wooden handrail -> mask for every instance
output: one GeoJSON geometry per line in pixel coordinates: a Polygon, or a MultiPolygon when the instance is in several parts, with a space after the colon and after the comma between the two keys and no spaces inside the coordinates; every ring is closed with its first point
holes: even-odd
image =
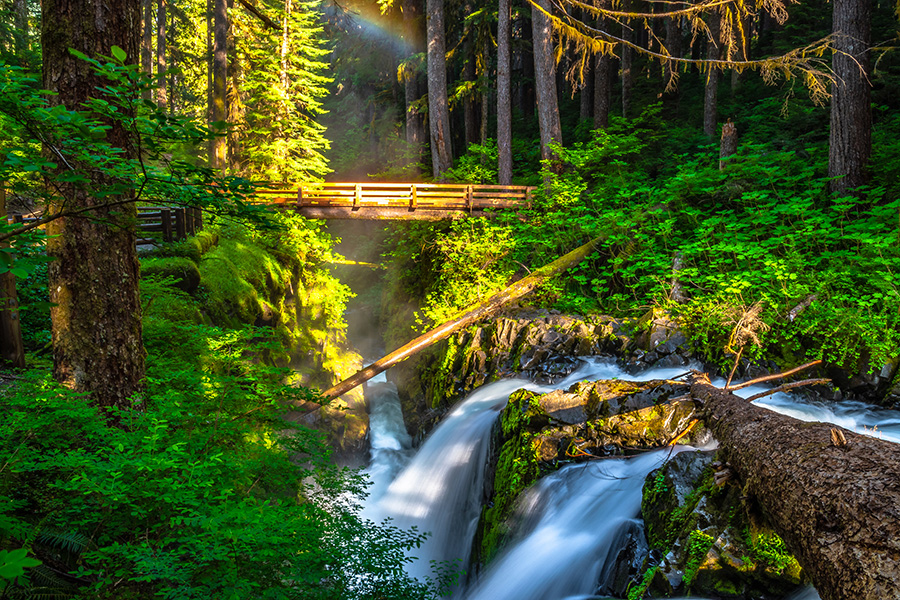
{"type": "Polygon", "coordinates": [[[349,209],[355,214],[373,206],[384,209],[405,209],[409,214],[420,210],[435,211],[480,212],[490,208],[515,208],[527,206],[530,202],[534,188],[526,186],[510,186],[486,184],[402,183],[352,182],[332,182],[328,183],[302,183],[297,186],[283,189],[262,189],[255,192],[257,199],[265,203],[278,204],[294,204],[297,209],[311,208],[329,210],[349,209]]]}

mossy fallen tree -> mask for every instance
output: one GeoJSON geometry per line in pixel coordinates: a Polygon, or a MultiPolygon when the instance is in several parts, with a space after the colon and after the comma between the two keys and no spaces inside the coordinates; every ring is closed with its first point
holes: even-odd
{"type": "Polygon", "coordinates": [[[744,495],[757,503],[811,578],[823,600],[881,600],[900,597],[900,445],[855,433],[829,424],[803,422],[753,405],[727,391],[712,386],[704,375],[695,375],[692,381],[691,394],[702,402],[707,421],[730,466],[743,479],[744,495]]]}
{"type": "Polygon", "coordinates": [[[411,341],[324,392],[323,396],[329,400],[338,397],[407,358],[439,341],[444,339],[461,329],[496,313],[502,306],[525,296],[553,277],[575,266],[592,253],[604,238],[598,237],[583,245],[509,286],[472,308],[457,315],[435,328],[411,341]]]}

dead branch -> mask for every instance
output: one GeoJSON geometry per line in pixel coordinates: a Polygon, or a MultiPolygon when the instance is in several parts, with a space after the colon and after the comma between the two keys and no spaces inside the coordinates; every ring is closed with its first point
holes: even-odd
{"type": "Polygon", "coordinates": [[[761,377],[727,388],[732,391],[741,389],[753,385],[786,377],[807,369],[818,365],[822,363],[822,360],[816,360],[787,371],[776,374],[761,377]]]}
{"type": "Polygon", "coordinates": [[[815,379],[810,379],[787,383],[782,385],[746,398],[746,401],[751,402],[760,398],[791,389],[808,385],[813,385],[831,383],[831,379],[825,378],[813,378],[815,379]]]}

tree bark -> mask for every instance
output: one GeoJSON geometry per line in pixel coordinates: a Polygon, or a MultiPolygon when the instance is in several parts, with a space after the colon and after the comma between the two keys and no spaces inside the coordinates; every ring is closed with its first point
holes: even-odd
{"type": "MultiPolygon", "coordinates": [[[[139,270],[135,245],[136,205],[132,202],[109,207],[109,200],[127,200],[133,197],[133,192],[111,197],[96,198],[80,186],[55,181],[57,196],[48,208],[53,214],[65,209],[94,208],[89,217],[63,217],[48,224],[48,252],[55,260],[49,264],[50,301],[56,305],[51,308],[54,374],[58,381],[78,391],[87,392],[100,407],[130,408],[134,394],[140,390],[144,374],[144,351],[141,338],[141,306],[138,292],[139,270]]],[[[63,105],[72,110],[84,110],[83,103],[89,98],[98,97],[98,88],[106,83],[85,62],[75,58],[68,50],[74,48],[89,56],[107,55],[115,44],[127,52],[129,62],[134,63],[138,57],[141,19],[140,0],[42,0],[43,86],[55,94],[48,96],[50,105],[63,105]]],[[[107,142],[122,150],[125,158],[134,157],[135,149],[128,131],[115,121],[106,132],[107,142]]],[[[104,176],[94,174],[91,189],[101,189],[112,184],[104,176]]]]}
{"type": "Polygon", "coordinates": [[[809,575],[823,600],[881,600],[900,597],[900,445],[855,433],[827,424],[802,422],[758,407],[730,393],[711,386],[704,376],[694,376],[691,394],[703,403],[708,423],[729,464],[742,477],[745,494],[758,503],[769,520],[809,575]]]}
{"type": "MultiPolygon", "coordinates": [[[[26,368],[25,356],[20,324],[15,275],[9,271],[0,275],[0,360],[15,368],[26,368]]],[[[0,181],[0,217],[6,222],[7,215],[6,200],[6,189],[4,184],[0,181]]],[[[0,243],[0,247],[9,247],[9,243],[0,243]]]]}
{"type": "Polygon", "coordinates": [[[445,35],[443,13],[443,0],[426,0],[427,71],[428,85],[430,138],[434,179],[440,180],[443,173],[452,167],[451,135],[447,91],[447,75],[445,49],[445,35]]]}
{"type": "Polygon", "coordinates": [[[584,71],[584,80],[580,89],[579,104],[579,116],[581,121],[589,121],[593,119],[594,83],[595,76],[592,59],[588,58],[584,71]]]}
{"type": "Polygon", "coordinates": [[[499,0],[498,13],[497,54],[498,58],[497,75],[497,134],[498,156],[498,184],[503,185],[510,185],[512,181],[512,151],[511,147],[512,139],[511,129],[512,125],[511,96],[511,5],[510,0],[499,0]]]}
{"type": "Polygon", "coordinates": [[[555,156],[551,149],[551,143],[563,143],[558,105],[552,34],[552,24],[550,19],[544,12],[550,13],[552,9],[549,0],[537,0],[536,4],[544,11],[532,5],[532,22],[536,99],[540,134],[541,156],[542,160],[553,160],[555,156]]]}
{"type": "Polygon", "coordinates": [[[868,76],[869,66],[868,52],[871,40],[871,0],[835,0],[833,10],[834,52],[832,65],[837,81],[832,86],[829,164],[829,177],[838,178],[831,181],[832,192],[843,193],[868,183],[869,177],[867,166],[871,153],[871,138],[872,120],[868,76]]]}
{"type": "Polygon", "coordinates": [[[157,72],[158,76],[156,97],[158,106],[165,111],[167,107],[167,94],[166,77],[165,73],[167,68],[166,57],[166,43],[167,7],[166,0],[158,0],[157,9],[157,72]]]}
{"type": "Polygon", "coordinates": [[[736,153],[738,141],[737,128],[729,118],[728,121],[723,125],[720,143],[720,154],[719,169],[723,170],[726,163],[726,159],[736,153]]]}
{"type": "MultiPolygon", "coordinates": [[[[666,48],[671,57],[677,58],[681,57],[683,50],[682,25],[681,17],[670,17],[665,20],[666,35],[665,38],[666,48]]],[[[677,88],[673,88],[677,83],[678,67],[676,63],[670,62],[666,62],[664,68],[664,76],[666,88],[665,97],[669,99],[677,98],[677,88]]]]}
{"type": "MultiPolygon", "coordinates": [[[[211,123],[220,123],[226,121],[227,117],[227,61],[228,13],[227,0],[214,0],[214,27],[212,107],[211,123]]],[[[227,141],[223,130],[219,129],[219,134],[211,141],[210,164],[212,168],[224,171],[227,165],[227,141]]]]}
{"type": "MultiPolygon", "coordinates": [[[[152,0],[142,0],[143,18],[143,26],[141,46],[141,62],[142,70],[148,78],[152,77],[153,71],[152,58],[153,20],[153,5],[152,0]]],[[[149,87],[142,92],[143,99],[150,100],[152,93],[149,87]]]]}
{"type": "Polygon", "coordinates": [[[613,59],[610,55],[597,54],[595,61],[594,92],[594,129],[606,129],[609,125],[609,118],[611,99],[611,90],[613,66],[613,59]]]}
{"type": "MultiPolygon", "coordinates": [[[[620,61],[622,86],[621,101],[622,115],[625,119],[630,117],[630,108],[632,91],[634,79],[633,67],[634,51],[628,46],[622,45],[620,61]]],[[[634,42],[636,37],[633,28],[627,23],[623,23],[622,28],[622,38],[630,42],[634,42]]]]}
{"type": "Polygon", "coordinates": [[[594,252],[597,246],[604,238],[598,237],[536,271],[480,303],[474,308],[459,314],[446,322],[408,343],[324,392],[323,396],[329,400],[336,398],[423,349],[451,335],[456,331],[481,320],[493,314],[505,304],[525,296],[551,278],[576,265],[594,252]]]}
{"type": "MultiPolygon", "coordinates": [[[[474,93],[468,93],[463,100],[465,150],[467,150],[469,145],[477,142],[479,135],[479,129],[476,116],[476,102],[474,93]]],[[[474,50],[474,45],[472,39],[473,32],[470,30],[463,44],[463,54],[465,61],[463,72],[463,81],[475,83],[476,79],[476,68],[474,50]]],[[[473,9],[471,3],[467,3],[465,9],[467,14],[471,14],[473,9]]]]}
{"type": "MultiPolygon", "coordinates": [[[[703,121],[703,131],[707,137],[712,138],[716,137],[718,116],[717,107],[717,98],[719,75],[719,70],[709,64],[707,68],[707,79],[705,89],[703,121]]],[[[710,39],[707,45],[707,59],[713,61],[719,59],[719,48],[720,16],[716,11],[709,16],[710,39]]]]}
{"type": "Polygon", "coordinates": [[[29,63],[30,37],[27,0],[13,0],[13,11],[14,25],[16,30],[14,34],[15,54],[19,61],[19,65],[24,69],[29,69],[29,63]]]}

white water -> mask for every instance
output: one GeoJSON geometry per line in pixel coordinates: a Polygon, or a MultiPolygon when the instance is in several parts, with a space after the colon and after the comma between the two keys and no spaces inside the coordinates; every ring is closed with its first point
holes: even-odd
{"type": "MultiPolygon", "coordinates": [[[[414,553],[420,558],[408,570],[418,578],[431,574],[429,561],[459,561],[459,568],[465,569],[481,506],[484,472],[491,428],[512,392],[523,387],[537,391],[550,391],[551,387],[541,387],[522,380],[507,380],[483,386],[457,405],[417,450],[413,450],[402,420],[399,402],[392,384],[369,384],[367,394],[370,404],[372,459],[368,472],[373,482],[364,514],[374,520],[393,519],[393,524],[432,533],[425,545],[414,553]]],[[[611,459],[569,467],[543,479],[528,496],[532,502],[527,522],[506,552],[492,562],[491,566],[461,594],[467,600],[544,600],[590,598],[604,572],[604,564],[622,528],[639,513],[641,487],[647,474],[668,456],[662,450],[630,459],[611,459]]],[[[805,420],[829,422],[862,433],[900,442],[900,413],[851,402],[829,403],[814,402],[782,392],[757,401],[758,405],[805,420]]],[[[673,378],[684,374],[689,368],[653,369],[637,375],[628,375],[611,362],[593,359],[552,388],[565,388],[578,381],[617,378],[638,381],[673,378]]],[[[815,600],[819,596],[810,588],[796,593],[790,600],[815,600]]],[[[757,385],[737,391],[745,398],[766,388],[757,385]]]]}
{"type": "Polygon", "coordinates": [[[544,478],[533,489],[527,501],[531,506],[532,526],[528,532],[510,544],[509,550],[493,561],[488,569],[466,593],[466,600],[545,600],[592,593],[596,587],[611,547],[619,531],[639,514],[642,486],[648,473],[661,465],[673,453],[685,448],[670,451],[655,451],[635,458],[604,460],[570,466],[544,478]]]}

